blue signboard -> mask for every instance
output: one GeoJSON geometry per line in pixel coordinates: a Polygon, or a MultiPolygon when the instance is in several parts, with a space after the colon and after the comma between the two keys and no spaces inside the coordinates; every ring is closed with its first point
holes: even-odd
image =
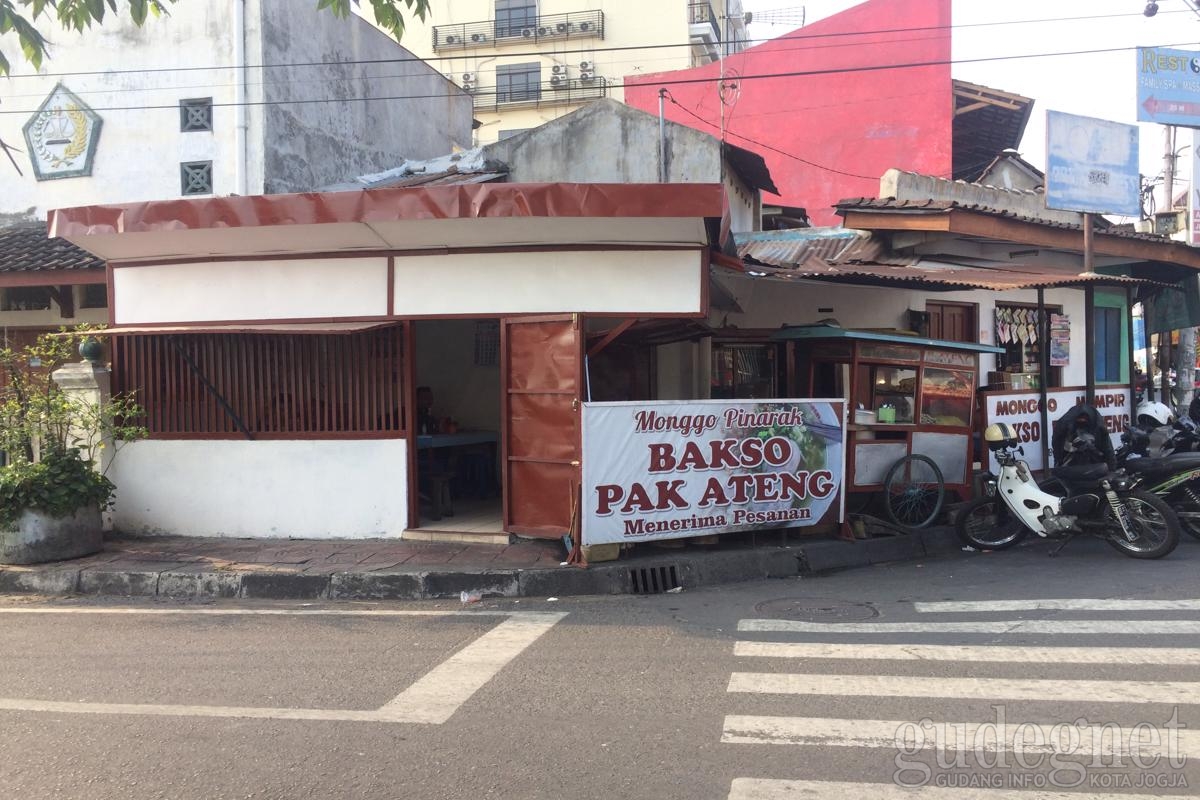
{"type": "Polygon", "coordinates": [[[1047,111],[1047,174],[1046,207],[1054,209],[1138,217],[1141,213],[1137,126],[1052,111],[1047,111]]]}
{"type": "Polygon", "coordinates": [[[1137,71],[1137,119],[1141,121],[1200,128],[1200,52],[1149,47],[1137,49],[1138,66],[1137,71]]]}

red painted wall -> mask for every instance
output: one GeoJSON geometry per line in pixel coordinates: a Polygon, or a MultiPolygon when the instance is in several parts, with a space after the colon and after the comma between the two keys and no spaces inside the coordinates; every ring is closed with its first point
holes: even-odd
{"type": "MultiPolygon", "coordinates": [[[[878,177],[892,167],[945,177],[951,174],[953,101],[949,59],[951,54],[950,0],[869,0],[846,11],[725,59],[725,80],[739,83],[732,102],[725,104],[726,141],[764,155],[781,195],[765,197],[766,202],[805,207],[816,226],[839,223],[830,206],[842,198],[878,195],[878,177]]],[[[625,99],[629,105],[657,114],[659,87],[667,88],[680,106],[666,102],[667,118],[719,136],[722,109],[717,87],[721,67],[715,63],[688,70],[626,77],[625,99]],[[697,83],[663,83],[691,79],[707,79],[697,83]]]]}

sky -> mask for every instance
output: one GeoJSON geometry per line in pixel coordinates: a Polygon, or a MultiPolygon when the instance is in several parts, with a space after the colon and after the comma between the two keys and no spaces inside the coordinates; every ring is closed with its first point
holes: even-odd
{"type": "MultiPolygon", "coordinates": [[[[1200,51],[1200,17],[1185,0],[1158,0],[1159,13],[1151,18],[1144,17],[1145,0],[1007,0],[997,3],[974,0],[953,0],[952,74],[955,78],[1034,98],[1035,105],[1020,148],[1023,157],[1040,168],[1045,166],[1045,117],[1047,109],[1127,123],[1137,122],[1135,47],[1155,46],[1200,51]],[[1049,55],[1082,50],[1110,50],[1093,54],[1049,55]]],[[[743,0],[743,6],[761,20],[797,21],[801,8],[807,25],[859,3],[848,0],[743,0]]],[[[1163,126],[1140,122],[1140,154],[1142,174],[1154,176],[1162,172],[1165,147],[1163,126]]],[[[1182,151],[1177,170],[1176,194],[1186,188],[1191,166],[1191,130],[1179,129],[1175,151],[1182,151]]],[[[750,28],[751,38],[773,38],[794,31],[793,24],[754,24],[750,28]]]]}

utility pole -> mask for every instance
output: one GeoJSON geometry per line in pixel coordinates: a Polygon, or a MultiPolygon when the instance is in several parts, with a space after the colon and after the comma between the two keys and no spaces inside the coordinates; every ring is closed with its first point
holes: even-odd
{"type": "MultiPolygon", "coordinates": [[[[1194,390],[1194,379],[1196,356],[1196,329],[1192,327],[1184,327],[1179,330],[1179,342],[1177,348],[1171,346],[1171,336],[1169,332],[1165,334],[1168,356],[1163,359],[1163,398],[1170,397],[1178,407],[1186,407],[1191,401],[1194,390]],[[1176,374],[1176,386],[1173,392],[1169,392],[1169,370],[1173,366],[1176,374]]],[[[1176,126],[1166,125],[1165,131],[1164,174],[1165,210],[1169,213],[1174,213],[1174,186],[1176,171],[1176,126]]],[[[1191,224],[1189,219],[1189,233],[1191,224]]]]}

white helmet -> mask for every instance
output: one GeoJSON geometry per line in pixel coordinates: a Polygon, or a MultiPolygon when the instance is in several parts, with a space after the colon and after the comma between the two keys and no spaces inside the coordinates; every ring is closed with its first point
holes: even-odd
{"type": "Polygon", "coordinates": [[[1165,404],[1161,402],[1145,401],[1138,405],[1136,410],[1137,422],[1144,424],[1155,424],[1161,426],[1169,425],[1176,419],[1173,411],[1165,404]]]}

